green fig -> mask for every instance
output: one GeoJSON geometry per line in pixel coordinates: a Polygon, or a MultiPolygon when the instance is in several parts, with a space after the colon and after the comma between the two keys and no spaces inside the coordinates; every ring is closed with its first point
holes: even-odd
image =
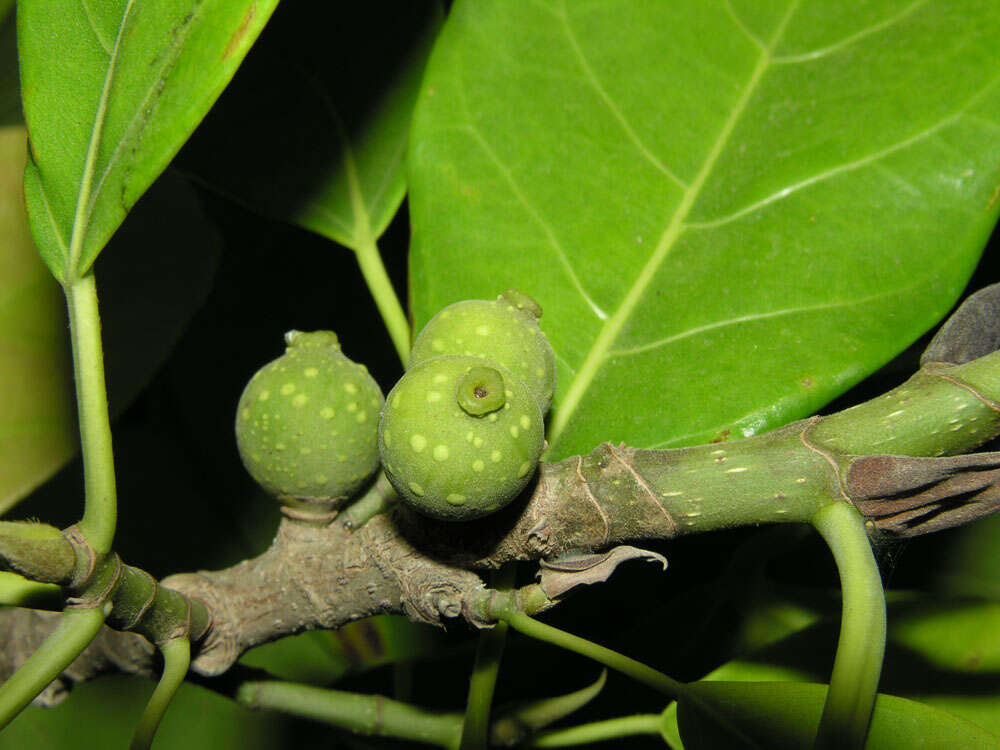
{"type": "Polygon", "coordinates": [[[551,405],[555,386],[555,372],[553,351],[545,335],[537,324],[542,310],[531,297],[517,290],[508,290],[495,300],[471,300],[455,303],[441,310],[423,329],[414,343],[409,360],[410,367],[442,355],[460,355],[481,357],[499,364],[524,381],[544,416],[551,405]]]}
{"type": "Polygon", "coordinates": [[[377,432],[378,416],[384,402],[380,388],[364,366],[351,361],[342,353],[335,333],[324,331],[306,333],[293,331],[286,334],[286,354],[264,366],[250,379],[238,403],[235,431],[240,455],[248,472],[265,489],[292,506],[298,501],[329,507],[357,492],[378,469],[377,432]]]}
{"type": "Polygon", "coordinates": [[[515,498],[534,474],[544,442],[543,417],[536,401],[524,383],[501,364],[470,356],[442,356],[432,358],[411,367],[388,395],[379,423],[378,441],[383,469],[404,502],[415,510],[433,518],[450,521],[472,520],[495,512],[515,498]]]}

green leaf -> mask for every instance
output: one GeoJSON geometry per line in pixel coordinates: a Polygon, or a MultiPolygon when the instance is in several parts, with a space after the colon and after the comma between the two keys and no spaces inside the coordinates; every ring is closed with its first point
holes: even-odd
{"type": "Polygon", "coordinates": [[[288,4],[276,13],[266,33],[183,154],[183,165],[209,186],[263,214],[302,226],[354,250],[370,244],[384,232],[405,195],[404,158],[411,116],[426,59],[443,16],[439,2],[430,0],[401,4],[392,0],[350,5],[288,4]]]}
{"type": "MultiPolygon", "coordinates": [[[[39,258],[32,242],[21,196],[26,137],[24,127],[0,128],[0,385],[9,396],[0,405],[0,513],[4,513],[65,464],[79,449],[65,306],[62,291],[39,258]]],[[[97,263],[106,365],[109,381],[114,384],[110,405],[112,416],[122,413],[165,361],[183,330],[209,293],[221,251],[220,238],[199,207],[191,187],[175,175],[164,175],[134,209],[97,263]],[[143,263],[135,263],[135,248],[145,251],[143,263]]]]}
{"type": "MultiPolygon", "coordinates": [[[[711,748],[765,748],[769,750],[811,749],[828,688],[820,684],[777,682],[700,682],[690,686],[699,703],[709,708],[710,713],[690,700],[681,699],[678,711],[680,732],[686,750],[699,750],[711,748]],[[732,729],[726,729],[719,719],[726,721],[732,729]]],[[[877,699],[866,746],[877,750],[909,750],[920,747],[935,748],[1000,748],[1000,738],[971,723],[940,710],[903,698],[880,694],[877,699]]]]}
{"type": "Polygon", "coordinates": [[[23,105],[31,139],[31,156],[25,176],[25,190],[33,235],[46,264],[61,282],[84,274],[134,204],[161,172],[224,88],[272,11],[277,0],[161,0],[142,2],[131,0],[22,0],[18,8],[19,40],[23,105]]]}
{"type": "Polygon", "coordinates": [[[0,411],[0,514],[37,486],[76,452],[78,440],[65,307],[62,291],[39,258],[32,242],[24,209],[22,188],[27,134],[23,126],[0,127],[0,390],[4,395],[0,411]]]}
{"type": "MultiPolygon", "coordinates": [[[[144,704],[153,689],[153,681],[132,677],[115,676],[77,685],[64,702],[53,708],[30,706],[9,725],[0,736],[0,749],[45,748],[52,750],[106,750],[110,748],[126,748],[144,704]]],[[[240,707],[232,701],[193,684],[183,684],[159,729],[154,747],[158,750],[189,750],[193,748],[239,748],[243,750],[270,750],[274,748],[294,746],[288,720],[276,715],[256,713],[240,707]]]]}
{"type": "Polygon", "coordinates": [[[749,435],[812,412],[893,356],[940,318],[964,286],[1000,209],[1000,5],[964,0],[879,0],[845,10],[841,3],[735,0],[573,2],[545,0],[524,4],[490,0],[458,0],[432,55],[414,119],[409,169],[412,224],[411,291],[417,327],[445,305],[463,297],[489,297],[509,286],[522,287],[546,308],[541,323],[556,349],[559,381],[549,437],[551,459],[590,449],[604,439],[658,448],[749,435]]]}
{"type": "MultiPolygon", "coordinates": [[[[901,696],[972,722],[987,731],[1000,735],[1000,696],[995,677],[1000,659],[1000,648],[995,637],[1000,616],[1000,605],[990,602],[935,602],[911,595],[892,597],[898,601],[890,602],[888,644],[880,687],[883,692],[901,696]]],[[[713,681],[778,682],[822,681],[828,678],[836,639],[836,625],[821,623],[719,667],[704,679],[713,681]]],[[[664,712],[664,730],[676,736],[676,710],[673,705],[664,712]]],[[[779,611],[796,609],[794,602],[777,602],[770,607],[779,611]]]]}

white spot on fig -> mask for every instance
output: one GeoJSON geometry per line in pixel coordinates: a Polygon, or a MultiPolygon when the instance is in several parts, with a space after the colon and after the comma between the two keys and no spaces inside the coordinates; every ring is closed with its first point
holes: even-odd
{"type": "Polygon", "coordinates": [[[422,434],[416,433],[411,436],[409,440],[412,449],[418,453],[423,451],[427,445],[427,440],[422,434]]]}

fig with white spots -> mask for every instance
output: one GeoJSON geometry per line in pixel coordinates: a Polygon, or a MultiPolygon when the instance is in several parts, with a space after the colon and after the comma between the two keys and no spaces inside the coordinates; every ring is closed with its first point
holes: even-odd
{"type": "Polygon", "coordinates": [[[351,361],[342,353],[335,333],[324,331],[306,333],[293,331],[286,334],[286,353],[262,368],[251,378],[240,399],[235,427],[238,446],[243,463],[253,478],[270,493],[283,498],[330,504],[355,494],[378,469],[377,424],[375,417],[384,403],[381,391],[364,366],[351,361]]]}
{"type": "Polygon", "coordinates": [[[486,516],[511,502],[531,479],[543,446],[543,419],[537,402],[523,381],[500,364],[477,357],[446,355],[433,357],[411,367],[389,395],[379,422],[379,448],[385,473],[405,503],[421,513],[441,520],[460,521],[486,516]],[[441,393],[439,398],[427,399],[428,393],[441,393]]]}
{"type": "Polygon", "coordinates": [[[468,300],[449,305],[428,322],[415,341],[410,356],[410,367],[442,355],[463,355],[480,357],[503,366],[524,383],[538,404],[540,412],[544,415],[551,405],[555,386],[555,368],[552,348],[538,324],[542,310],[531,297],[516,290],[508,290],[495,300],[468,300]]]}

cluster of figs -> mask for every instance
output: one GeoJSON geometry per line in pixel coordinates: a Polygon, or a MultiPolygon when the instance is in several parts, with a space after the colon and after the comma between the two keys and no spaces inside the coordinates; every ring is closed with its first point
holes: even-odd
{"type": "Polygon", "coordinates": [[[240,455],[251,477],[287,507],[305,513],[330,512],[365,488],[380,465],[403,502],[421,514],[444,521],[467,521],[494,513],[518,496],[534,473],[544,446],[544,417],[552,403],[555,382],[554,353],[537,323],[542,310],[529,295],[510,289],[494,300],[465,300],[444,308],[426,325],[414,342],[406,372],[386,398],[365,367],[345,357],[334,332],[288,332],[285,354],[264,366],[250,379],[237,406],[236,435],[240,455]]]}

